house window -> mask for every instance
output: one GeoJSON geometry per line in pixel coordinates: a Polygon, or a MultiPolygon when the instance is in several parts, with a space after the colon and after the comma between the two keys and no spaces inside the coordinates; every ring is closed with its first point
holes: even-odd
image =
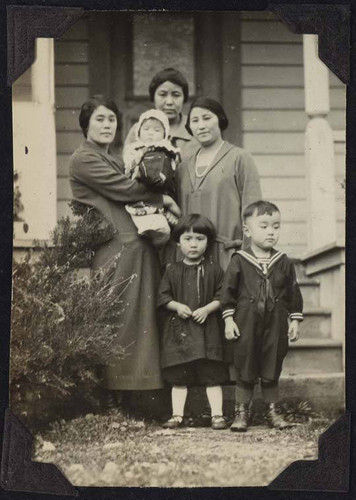
{"type": "Polygon", "coordinates": [[[152,77],[156,72],[167,67],[173,67],[181,71],[189,83],[190,93],[195,95],[194,48],[194,22],[193,15],[183,13],[149,12],[134,15],[133,22],[133,92],[135,97],[147,97],[148,87],[152,77]]]}

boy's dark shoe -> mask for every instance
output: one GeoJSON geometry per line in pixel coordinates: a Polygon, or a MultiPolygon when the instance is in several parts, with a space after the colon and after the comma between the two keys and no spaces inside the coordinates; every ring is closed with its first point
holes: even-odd
{"type": "Polygon", "coordinates": [[[276,403],[269,403],[266,418],[268,425],[272,428],[278,429],[280,430],[288,428],[293,426],[294,425],[286,421],[283,417],[278,411],[276,403]]]}
{"type": "Polygon", "coordinates": [[[237,405],[235,412],[234,419],[234,420],[231,426],[230,425],[230,430],[234,432],[246,432],[248,428],[249,414],[249,405],[244,403],[237,405]]]}

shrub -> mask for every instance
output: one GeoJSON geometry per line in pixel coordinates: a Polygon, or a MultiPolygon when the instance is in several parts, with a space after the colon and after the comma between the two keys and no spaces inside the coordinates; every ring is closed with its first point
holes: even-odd
{"type": "Polygon", "coordinates": [[[311,419],[316,417],[317,413],[313,409],[311,405],[308,401],[288,401],[281,403],[281,410],[287,421],[292,422],[297,422],[302,423],[311,421],[311,419]]]}
{"type": "Polygon", "coordinates": [[[53,234],[53,245],[39,245],[40,249],[35,259],[34,252],[29,252],[23,262],[13,263],[13,286],[10,377],[11,406],[18,416],[30,421],[36,412],[36,406],[44,400],[49,407],[64,404],[79,393],[89,398],[98,381],[94,368],[110,359],[118,360],[127,354],[118,344],[123,306],[121,298],[123,292],[133,278],[121,283],[112,282],[109,278],[116,264],[116,259],[90,279],[89,275],[80,277],[78,266],[89,265],[96,248],[114,236],[113,228],[103,220],[93,208],[73,206],[77,221],[73,224],[68,218],[61,219],[53,234]]]}

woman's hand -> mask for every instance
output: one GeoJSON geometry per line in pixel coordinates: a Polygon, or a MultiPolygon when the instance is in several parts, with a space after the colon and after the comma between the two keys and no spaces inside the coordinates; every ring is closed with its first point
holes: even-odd
{"type": "Polygon", "coordinates": [[[179,207],[172,197],[168,195],[163,195],[163,205],[167,210],[171,212],[177,217],[181,217],[181,211],[179,207]]]}
{"type": "Polygon", "coordinates": [[[164,214],[170,226],[174,226],[176,225],[178,221],[178,217],[177,217],[172,213],[169,211],[165,211],[164,214]]]}

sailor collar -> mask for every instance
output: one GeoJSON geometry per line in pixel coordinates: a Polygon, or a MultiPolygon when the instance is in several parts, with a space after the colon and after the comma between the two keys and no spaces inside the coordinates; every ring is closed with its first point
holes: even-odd
{"type": "MultiPolygon", "coordinates": [[[[263,272],[263,270],[261,264],[260,264],[250,248],[245,249],[247,250],[240,250],[236,252],[240,255],[246,260],[257,268],[258,270],[263,272]]],[[[272,249],[271,255],[272,254],[267,266],[267,274],[272,268],[285,254],[284,252],[272,249]]]]}

